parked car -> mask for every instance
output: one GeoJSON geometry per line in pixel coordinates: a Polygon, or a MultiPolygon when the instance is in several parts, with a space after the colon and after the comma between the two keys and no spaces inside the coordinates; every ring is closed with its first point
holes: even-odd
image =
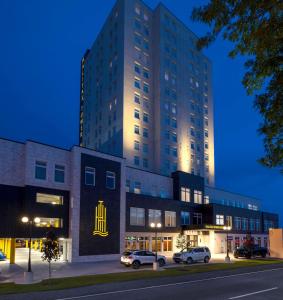
{"type": "Polygon", "coordinates": [[[2,251],[0,251],[0,261],[2,261],[6,259],[6,257],[2,251]]]}
{"type": "MultiPolygon", "coordinates": [[[[144,251],[137,250],[133,251],[127,251],[122,254],[120,262],[126,266],[127,267],[131,266],[135,269],[137,269],[141,266],[139,265],[153,264],[154,261],[155,263],[155,253],[148,251],[144,251]]],[[[162,255],[158,255],[157,257],[157,261],[158,261],[160,267],[164,266],[166,263],[166,257],[162,255]]]]}
{"type": "Polygon", "coordinates": [[[246,247],[242,246],[235,249],[234,253],[234,257],[236,258],[243,257],[248,258],[260,256],[258,257],[266,257],[266,256],[268,252],[267,248],[258,246],[259,245],[256,245],[252,247],[246,247]]]}
{"type": "Polygon", "coordinates": [[[192,247],[194,248],[189,248],[185,250],[178,253],[174,253],[173,258],[174,262],[177,263],[185,263],[192,264],[190,263],[201,261],[207,263],[209,262],[211,258],[211,254],[209,248],[207,247],[192,247]]]}

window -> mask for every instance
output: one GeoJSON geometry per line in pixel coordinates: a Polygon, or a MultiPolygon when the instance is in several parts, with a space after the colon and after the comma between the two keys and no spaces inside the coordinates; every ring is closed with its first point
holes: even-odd
{"type": "Polygon", "coordinates": [[[226,225],[231,227],[232,228],[233,227],[232,216],[226,216],[226,225]]]}
{"type": "Polygon", "coordinates": [[[55,165],[55,169],[54,180],[55,182],[64,183],[65,179],[65,167],[61,165],[55,165]]]}
{"type": "Polygon", "coordinates": [[[135,109],[134,112],[134,116],[136,119],[140,119],[140,117],[139,110],[135,109]]]}
{"type": "Polygon", "coordinates": [[[177,148],[173,147],[172,150],[172,155],[175,157],[177,157],[177,148]]]}
{"type": "Polygon", "coordinates": [[[137,125],[135,125],[134,128],[134,133],[136,134],[140,134],[139,126],[137,125]]]}
{"type": "Polygon", "coordinates": [[[134,86],[134,87],[140,89],[141,88],[140,85],[140,80],[136,78],[135,77],[134,86]]]}
{"type": "Polygon", "coordinates": [[[140,74],[141,70],[140,72],[140,66],[137,64],[135,64],[134,67],[135,72],[138,74],[140,74]]]}
{"type": "Polygon", "coordinates": [[[148,144],[143,144],[143,153],[148,153],[148,144]]]}
{"type": "Polygon", "coordinates": [[[126,192],[130,192],[130,180],[127,179],[126,182],[126,189],[125,187],[126,191],[126,192]]]}
{"type": "Polygon", "coordinates": [[[202,204],[202,192],[200,191],[195,190],[194,193],[194,203],[201,204],[202,204]]]}
{"type": "Polygon", "coordinates": [[[176,118],[172,118],[172,123],[171,123],[173,128],[177,128],[177,122],[176,118]]]}
{"type": "Polygon", "coordinates": [[[138,104],[140,104],[140,95],[139,95],[135,93],[134,98],[134,102],[138,104]]]}
{"type": "Polygon", "coordinates": [[[248,228],[248,219],[246,218],[242,218],[242,230],[247,230],[248,228]]]}
{"type": "Polygon", "coordinates": [[[190,213],[185,211],[181,211],[181,225],[190,225],[190,213]]]}
{"type": "Polygon", "coordinates": [[[193,224],[198,225],[202,224],[202,213],[194,213],[193,216],[193,224]]]}
{"type": "Polygon", "coordinates": [[[139,182],[134,182],[134,193],[139,194],[141,193],[141,183],[139,182]]]}
{"type": "Polygon", "coordinates": [[[148,129],[147,128],[143,128],[143,137],[149,138],[148,137],[148,129]]]}
{"type": "Polygon", "coordinates": [[[139,145],[140,145],[139,141],[134,141],[134,148],[135,150],[139,150],[139,145]]]}
{"type": "Polygon", "coordinates": [[[145,210],[144,208],[130,207],[130,225],[137,226],[144,226],[145,224],[145,210]]]}
{"type": "Polygon", "coordinates": [[[42,203],[56,205],[63,205],[63,196],[59,195],[46,194],[40,193],[36,193],[36,202],[38,203],[42,203]]]}
{"type": "Polygon", "coordinates": [[[258,231],[259,233],[260,229],[260,220],[258,219],[256,219],[255,222],[256,227],[256,231],[258,231]]]}
{"type": "Polygon", "coordinates": [[[255,219],[250,219],[250,223],[249,227],[251,231],[254,231],[255,229],[255,219]]]}
{"type": "Polygon", "coordinates": [[[95,169],[91,167],[85,167],[85,185],[90,185],[95,186],[95,169]]]}
{"type": "Polygon", "coordinates": [[[46,172],[47,166],[46,162],[36,161],[35,166],[35,178],[38,179],[42,180],[46,180],[46,172]]]}
{"type": "Polygon", "coordinates": [[[139,166],[140,162],[140,160],[139,156],[134,156],[134,164],[137,166],[139,166]]]}
{"type": "Polygon", "coordinates": [[[239,217],[234,217],[235,225],[235,229],[237,230],[241,230],[241,218],[239,217]]]}
{"type": "Polygon", "coordinates": [[[169,73],[167,72],[165,72],[164,77],[167,82],[169,79],[169,73]]]}
{"type": "Polygon", "coordinates": [[[170,211],[165,211],[165,227],[176,227],[176,212],[170,211]]]}
{"type": "Polygon", "coordinates": [[[209,204],[209,196],[204,196],[204,204],[209,204]]]}
{"type": "Polygon", "coordinates": [[[147,123],[148,123],[149,119],[149,117],[148,113],[144,113],[143,116],[143,121],[147,123]]]}
{"type": "Polygon", "coordinates": [[[40,222],[35,224],[36,227],[45,227],[62,228],[63,226],[63,220],[59,218],[52,218],[40,217],[40,222]]]}
{"type": "Polygon", "coordinates": [[[172,251],[172,237],[164,237],[163,240],[163,251],[172,251]]]}
{"type": "Polygon", "coordinates": [[[216,225],[224,225],[224,215],[216,215],[216,225]]]}
{"type": "Polygon", "coordinates": [[[149,209],[148,214],[149,222],[149,226],[152,223],[161,223],[161,211],[159,210],[149,209]]]}
{"type": "Polygon", "coordinates": [[[148,79],[149,77],[149,71],[145,69],[143,69],[143,74],[144,78],[148,79]]]}
{"type": "Polygon", "coordinates": [[[172,134],[172,140],[173,142],[177,142],[177,135],[174,131],[172,134]]]}
{"type": "Polygon", "coordinates": [[[140,7],[136,6],[135,9],[135,13],[139,15],[140,15],[141,12],[140,7]]]}
{"type": "Polygon", "coordinates": [[[115,173],[110,171],[106,171],[106,188],[114,190],[112,189],[115,189],[115,173]]]}
{"type": "Polygon", "coordinates": [[[149,93],[149,85],[146,83],[145,82],[143,86],[143,90],[145,93],[149,93]]]}
{"type": "Polygon", "coordinates": [[[181,201],[188,202],[190,202],[190,189],[185,187],[181,187],[181,201]]]}
{"type": "Polygon", "coordinates": [[[148,168],[148,159],[144,158],[143,161],[143,166],[144,168],[148,168]]]}

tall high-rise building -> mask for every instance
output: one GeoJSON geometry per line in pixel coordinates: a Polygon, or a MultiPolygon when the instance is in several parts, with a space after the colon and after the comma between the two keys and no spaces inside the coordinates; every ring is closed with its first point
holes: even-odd
{"type": "Polygon", "coordinates": [[[174,171],[179,170],[204,177],[207,185],[214,185],[214,142],[211,64],[208,58],[196,48],[197,36],[181,21],[168,10],[164,5],[160,4],[153,10],[140,0],[118,0],[112,10],[90,50],[86,51],[81,64],[80,139],[80,145],[111,154],[125,157],[127,165],[169,176],[174,171]]]}

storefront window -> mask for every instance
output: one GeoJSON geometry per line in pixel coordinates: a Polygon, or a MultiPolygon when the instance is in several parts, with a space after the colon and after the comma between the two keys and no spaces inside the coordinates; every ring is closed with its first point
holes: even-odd
{"type": "Polygon", "coordinates": [[[138,240],[139,250],[149,250],[149,238],[147,237],[138,237],[138,240]]]}
{"type": "Polygon", "coordinates": [[[125,250],[134,250],[138,249],[137,246],[137,238],[132,236],[127,236],[125,239],[125,250]]]}
{"type": "MultiPolygon", "coordinates": [[[[157,238],[157,251],[160,252],[161,252],[161,238],[159,238],[161,237],[157,238]]],[[[152,239],[152,251],[155,252],[156,252],[156,241],[154,236],[152,239]]]]}
{"type": "Polygon", "coordinates": [[[46,194],[40,193],[36,193],[36,202],[38,203],[42,203],[56,205],[62,205],[63,203],[63,196],[58,195],[46,194]]]}
{"type": "Polygon", "coordinates": [[[172,251],[172,237],[164,237],[163,240],[163,251],[172,251]]]}
{"type": "Polygon", "coordinates": [[[35,225],[38,227],[45,227],[62,228],[63,226],[63,220],[59,218],[48,218],[40,217],[40,222],[35,225]]]}
{"type": "Polygon", "coordinates": [[[198,236],[196,235],[190,235],[188,236],[187,236],[189,247],[197,247],[198,245],[198,236]]]}

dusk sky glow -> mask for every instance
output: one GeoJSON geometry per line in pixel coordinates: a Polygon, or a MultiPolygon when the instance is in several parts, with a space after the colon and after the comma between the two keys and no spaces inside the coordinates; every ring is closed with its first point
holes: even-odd
{"type": "MultiPolygon", "coordinates": [[[[57,0],[41,1],[1,0],[0,5],[0,30],[1,34],[0,59],[0,137],[21,141],[29,139],[69,149],[74,144],[78,144],[80,76],[80,61],[86,49],[91,46],[115,2],[114,0],[101,1],[93,0],[57,0]]],[[[283,177],[278,170],[271,170],[259,165],[256,160],[263,154],[262,137],[258,135],[257,129],[261,119],[257,111],[253,109],[253,97],[248,97],[241,83],[244,72],[244,58],[231,59],[226,56],[232,45],[219,39],[212,46],[204,51],[213,63],[213,87],[214,103],[216,186],[223,189],[255,197],[262,200],[262,209],[279,213],[281,226],[283,217],[283,177]]],[[[202,36],[208,29],[205,25],[191,22],[190,15],[193,7],[208,2],[197,0],[186,1],[178,0],[164,0],[163,3],[197,35],[202,36]]],[[[155,7],[159,1],[155,0],[144,0],[151,7],[155,7]]]]}

